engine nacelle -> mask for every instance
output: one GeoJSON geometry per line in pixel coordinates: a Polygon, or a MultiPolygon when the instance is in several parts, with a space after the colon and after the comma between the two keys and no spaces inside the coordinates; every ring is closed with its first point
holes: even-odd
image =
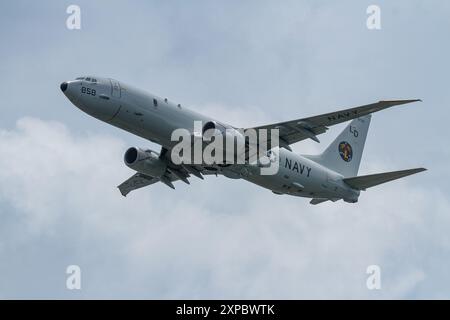
{"type": "Polygon", "coordinates": [[[131,147],[125,152],[124,159],[125,164],[132,169],[138,172],[154,177],[158,178],[162,176],[165,172],[167,168],[167,164],[159,158],[159,154],[154,151],[150,150],[144,150],[135,147],[131,147]]]}
{"type": "Polygon", "coordinates": [[[228,127],[222,124],[215,121],[209,121],[203,126],[202,133],[204,140],[208,141],[212,141],[212,136],[215,139],[222,137],[223,141],[223,148],[227,152],[234,153],[234,147],[230,150],[226,149],[228,145],[229,146],[234,146],[237,144],[239,146],[244,147],[245,143],[245,136],[238,130],[232,127],[228,127]]]}

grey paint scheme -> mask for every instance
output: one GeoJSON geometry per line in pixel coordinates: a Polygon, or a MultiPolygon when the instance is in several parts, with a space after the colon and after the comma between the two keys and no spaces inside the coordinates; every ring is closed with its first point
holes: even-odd
{"type": "MultiPolygon", "coordinates": [[[[71,102],[80,109],[90,115],[103,121],[141,137],[159,144],[169,150],[177,143],[170,140],[172,131],[179,128],[184,128],[193,132],[194,121],[202,121],[203,123],[216,120],[190,110],[168,100],[145,92],[112,79],[99,77],[91,77],[96,79],[96,83],[83,80],[76,80],[65,82],[67,86],[64,93],[71,102]],[[82,86],[96,91],[95,96],[81,93],[82,86]],[[158,105],[154,107],[154,99],[157,100],[158,105]]],[[[345,176],[321,164],[317,156],[302,156],[282,147],[275,147],[271,151],[279,154],[280,164],[279,171],[274,175],[261,175],[257,174],[259,168],[251,165],[233,165],[227,168],[217,167],[219,173],[232,178],[241,178],[268,189],[277,194],[286,194],[311,198],[316,198],[310,203],[318,203],[328,200],[334,201],[342,199],[348,202],[357,202],[360,191],[352,188],[344,182],[345,176]],[[286,161],[299,164],[304,171],[289,169],[286,161]]],[[[318,126],[315,135],[326,131],[326,126],[318,126]]],[[[148,182],[130,188],[135,189],[157,181],[149,179],[148,182]]],[[[196,167],[202,173],[210,173],[205,167],[196,167]]],[[[391,106],[390,104],[377,110],[367,109],[366,114],[391,106]]],[[[397,104],[407,103],[416,100],[406,100],[397,104]]],[[[297,138],[296,142],[308,137],[297,138]]],[[[175,176],[172,180],[177,180],[175,176]]]]}

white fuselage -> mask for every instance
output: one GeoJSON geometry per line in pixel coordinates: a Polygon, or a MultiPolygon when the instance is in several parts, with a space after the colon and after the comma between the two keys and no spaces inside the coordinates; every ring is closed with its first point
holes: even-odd
{"type": "MultiPolygon", "coordinates": [[[[194,132],[194,121],[200,121],[204,122],[216,120],[187,109],[183,106],[134,88],[112,79],[93,77],[97,81],[76,80],[67,82],[64,93],[74,105],[90,115],[110,124],[158,144],[168,149],[172,148],[177,142],[171,140],[171,134],[176,129],[182,128],[194,132]]],[[[308,158],[285,149],[276,147],[271,151],[279,155],[279,171],[273,175],[263,175],[255,174],[251,166],[247,166],[243,169],[235,170],[231,173],[222,172],[226,177],[242,178],[279,194],[285,194],[313,198],[319,198],[357,200],[359,192],[347,186],[342,180],[343,176],[327,168],[308,158]]]]}

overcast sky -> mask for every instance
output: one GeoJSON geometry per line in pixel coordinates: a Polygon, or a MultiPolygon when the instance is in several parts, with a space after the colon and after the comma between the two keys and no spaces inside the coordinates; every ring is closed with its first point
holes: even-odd
{"type": "MultiPolygon", "coordinates": [[[[450,298],[450,227],[449,112],[450,1],[427,1],[98,1],[0,1],[0,85],[2,115],[0,119],[0,298],[423,298],[450,298]],[[310,206],[307,199],[276,195],[247,182],[210,177],[203,181],[193,179],[190,186],[178,183],[174,191],[161,184],[138,190],[124,199],[115,187],[134,173],[123,164],[123,154],[129,146],[149,147],[159,151],[158,146],[87,116],[69,102],[58,88],[62,81],[89,74],[112,77],[237,126],[247,127],[309,116],[386,99],[422,98],[424,102],[396,107],[373,116],[359,174],[365,174],[425,166],[429,171],[365,191],[356,205],[340,202],[310,206]],[[75,264],[82,268],[82,290],[66,290],[66,266],[75,264]],[[366,267],[377,264],[381,268],[382,290],[366,289],[366,267]],[[66,8],[72,3],[81,7],[81,30],[66,29],[66,8]],[[373,3],[381,7],[381,30],[366,29],[366,8],[373,3]]],[[[344,128],[340,124],[321,136],[322,143],[302,142],[293,146],[298,153],[319,153],[344,128]]]]}

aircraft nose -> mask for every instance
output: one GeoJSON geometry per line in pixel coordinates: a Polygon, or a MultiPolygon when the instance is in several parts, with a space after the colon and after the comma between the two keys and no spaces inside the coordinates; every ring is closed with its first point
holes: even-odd
{"type": "Polygon", "coordinates": [[[66,82],[62,82],[64,83],[61,83],[60,87],[63,93],[64,92],[65,92],[68,86],[68,83],[66,82]]]}

